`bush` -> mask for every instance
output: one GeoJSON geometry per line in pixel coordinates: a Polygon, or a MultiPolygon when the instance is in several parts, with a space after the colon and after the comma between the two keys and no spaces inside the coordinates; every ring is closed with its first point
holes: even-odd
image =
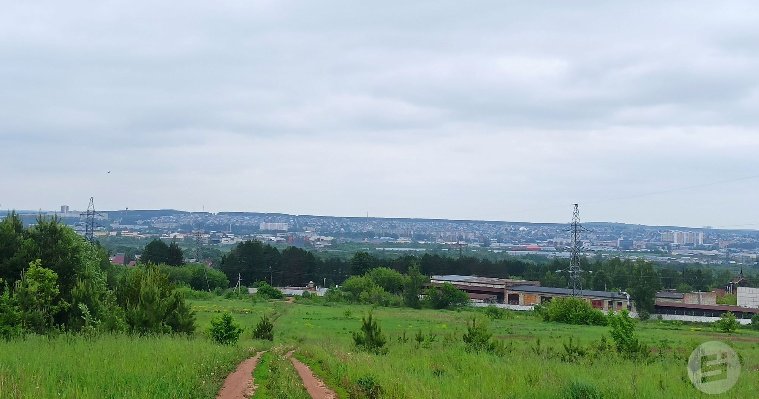
{"type": "Polygon", "coordinates": [[[147,266],[131,270],[122,275],[116,291],[116,298],[118,305],[124,309],[126,323],[132,332],[143,334],[178,332],[190,334],[195,331],[195,317],[194,313],[187,304],[181,293],[175,291],[170,283],[166,274],[162,273],[153,266],[147,266]]]}
{"type": "Polygon", "coordinates": [[[753,316],[752,317],[750,326],[752,329],[759,330],[759,314],[757,314],[753,316]]]}
{"type": "Polygon", "coordinates": [[[362,326],[360,330],[356,332],[353,332],[353,339],[355,344],[358,349],[377,354],[382,354],[387,353],[386,340],[377,322],[373,318],[371,311],[367,317],[362,319],[362,326]]]}
{"type": "Polygon", "coordinates": [[[8,340],[22,335],[21,320],[21,315],[13,297],[10,294],[10,289],[6,286],[0,298],[0,339],[8,340]]]}
{"type": "Polygon", "coordinates": [[[234,344],[238,341],[239,337],[243,330],[240,326],[235,323],[232,316],[229,312],[226,312],[216,317],[211,321],[211,325],[209,329],[209,333],[212,339],[216,342],[223,345],[230,345],[234,344]]]}
{"type": "Polygon", "coordinates": [[[253,333],[253,338],[256,339],[266,340],[273,341],[273,324],[269,318],[265,314],[254,328],[253,333]]]}
{"type": "Polygon", "coordinates": [[[466,346],[466,350],[469,352],[478,352],[482,351],[493,352],[495,349],[495,344],[491,340],[492,335],[488,330],[487,326],[483,323],[477,324],[476,318],[473,317],[471,324],[467,323],[467,331],[463,336],[463,340],[466,346]]]}
{"type": "Polygon", "coordinates": [[[638,339],[635,333],[635,321],[629,317],[629,313],[624,309],[621,313],[610,315],[608,319],[610,327],[610,332],[611,336],[614,341],[617,352],[626,357],[635,357],[647,355],[647,349],[638,339]]]}
{"type": "MultiPolygon", "coordinates": [[[[715,323],[717,328],[721,331],[725,333],[729,333],[731,334],[735,332],[739,326],[739,324],[735,316],[732,312],[723,313],[719,320],[715,323]]],[[[752,320],[753,323],[753,317],[752,320]]]]}
{"type": "Polygon", "coordinates": [[[262,298],[269,299],[281,299],[284,297],[283,293],[279,290],[275,288],[264,282],[260,282],[257,290],[256,295],[262,298]]]}
{"type": "Polygon", "coordinates": [[[465,292],[458,289],[449,283],[445,283],[439,287],[433,287],[427,290],[427,302],[433,309],[448,309],[463,306],[469,303],[469,298],[465,292]]]}
{"type": "Polygon", "coordinates": [[[373,378],[375,377],[369,375],[361,377],[352,385],[350,392],[350,399],[377,399],[381,397],[384,392],[384,390],[380,384],[373,378]]]}
{"type": "Polygon", "coordinates": [[[537,308],[538,313],[543,317],[544,321],[548,321],[580,325],[596,325],[605,326],[608,322],[606,315],[601,311],[592,307],[590,303],[580,298],[569,297],[565,298],[556,298],[550,301],[547,305],[537,308]]]}
{"type": "Polygon", "coordinates": [[[565,399],[603,399],[604,397],[600,391],[593,385],[586,383],[582,382],[574,381],[566,388],[563,397],[565,399]]]}

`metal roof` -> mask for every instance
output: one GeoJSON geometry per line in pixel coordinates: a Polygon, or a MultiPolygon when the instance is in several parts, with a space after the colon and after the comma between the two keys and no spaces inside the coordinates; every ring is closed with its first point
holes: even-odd
{"type": "MultiPolygon", "coordinates": [[[[571,296],[574,290],[566,288],[546,287],[522,285],[519,286],[514,286],[508,289],[510,291],[519,291],[524,292],[563,295],[571,296]]],[[[627,296],[617,292],[598,291],[590,290],[578,290],[579,296],[613,299],[622,299],[627,300],[627,296]]]]}
{"type": "Polygon", "coordinates": [[[748,313],[759,314],[759,309],[755,308],[751,308],[728,305],[711,305],[697,304],[675,303],[657,300],[655,306],[658,307],[677,308],[690,309],[694,309],[718,311],[729,311],[735,313],[741,312],[748,313]]]}
{"type": "Polygon", "coordinates": [[[500,285],[519,283],[531,283],[528,280],[500,278],[484,277],[474,276],[452,275],[432,275],[429,279],[440,281],[449,282],[453,284],[477,284],[500,285]]]}

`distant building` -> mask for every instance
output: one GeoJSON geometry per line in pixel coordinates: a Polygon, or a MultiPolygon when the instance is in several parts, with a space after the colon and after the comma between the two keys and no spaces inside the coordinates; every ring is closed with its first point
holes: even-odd
{"type": "Polygon", "coordinates": [[[634,240],[630,239],[621,238],[617,240],[617,248],[620,250],[632,250],[634,247],[634,240]]]}
{"type": "Polygon", "coordinates": [[[67,205],[62,205],[60,208],[60,212],[63,214],[68,214],[70,210],[70,207],[67,205]]]}
{"type": "Polygon", "coordinates": [[[517,285],[540,285],[539,281],[533,281],[517,279],[511,279],[471,276],[451,275],[435,275],[430,278],[430,286],[440,286],[446,283],[450,283],[455,287],[467,293],[472,300],[482,302],[493,302],[504,303],[508,288],[517,285]]]}
{"type": "Polygon", "coordinates": [[[259,225],[259,230],[264,231],[288,231],[288,223],[279,223],[265,222],[261,222],[259,225]]]}
{"type": "MultiPolygon", "coordinates": [[[[555,298],[568,297],[573,297],[573,290],[568,288],[541,287],[539,286],[514,286],[507,289],[507,303],[511,305],[530,306],[547,303],[555,298]]],[[[630,309],[631,303],[629,298],[625,293],[588,290],[580,290],[577,296],[590,303],[594,308],[606,311],[620,311],[626,309],[630,309]]]]}
{"type": "Polygon", "coordinates": [[[123,253],[118,253],[113,256],[110,259],[111,264],[118,265],[124,265],[125,263],[125,254],[123,253]]]}
{"type": "Polygon", "coordinates": [[[741,287],[737,287],[737,305],[741,307],[755,308],[759,308],[759,288],[741,287]]]}

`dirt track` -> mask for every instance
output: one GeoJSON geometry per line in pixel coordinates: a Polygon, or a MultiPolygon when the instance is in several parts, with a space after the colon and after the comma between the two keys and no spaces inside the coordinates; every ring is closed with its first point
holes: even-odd
{"type": "Polygon", "coordinates": [[[253,372],[263,352],[258,352],[255,356],[246,360],[239,364],[236,370],[227,377],[221,389],[215,398],[219,399],[246,399],[253,395],[255,387],[253,383],[253,372]]]}
{"type": "Polygon", "coordinates": [[[319,379],[315,376],[308,366],[293,357],[292,356],[292,351],[287,354],[287,355],[301,378],[306,389],[310,396],[314,399],[337,399],[336,393],[331,390],[319,379]]]}

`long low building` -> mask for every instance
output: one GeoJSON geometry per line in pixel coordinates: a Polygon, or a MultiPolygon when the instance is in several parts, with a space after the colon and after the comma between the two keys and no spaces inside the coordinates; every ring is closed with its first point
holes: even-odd
{"type": "Polygon", "coordinates": [[[623,293],[617,292],[586,290],[579,290],[575,293],[572,289],[564,288],[545,287],[528,285],[519,285],[508,288],[506,294],[506,303],[510,305],[528,306],[532,306],[545,303],[555,298],[576,296],[589,302],[594,308],[606,311],[620,311],[626,309],[631,310],[631,302],[629,296],[623,293]]]}
{"type": "Polygon", "coordinates": [[[506,292],[510,287],[518,285],[523,286],[539,286],[540,282],[518,279],[512,279],[455,275],[434,275],[430,277],[430,286],[440,286],[446,283],[450,283],[455,287],[467,293],[472,300],[481,301],[503,303],[505,302],[506,292]]]}
{"type": "Polygon", "coordinates": [[[733,313],[742,324],[748,324],[753,316],[759,313],[759,309],[727,305],[713,305],[697,304],[679,303],[657,300],[655,307],[655,312],[653,316],[661,316],[665,320],[675,320],[701,322],[710,322],[718,320],[723,314],[729,312],[733,313]]]}

